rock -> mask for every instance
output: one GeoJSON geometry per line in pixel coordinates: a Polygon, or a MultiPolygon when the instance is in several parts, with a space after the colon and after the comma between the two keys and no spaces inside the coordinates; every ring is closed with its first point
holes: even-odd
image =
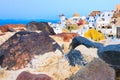
{"type": "Polygon", "coordinates": [[[75,74],[68,79],[69,80],[115,80],[115,73],[114,69],[113,69],[110,67],[108,67],[110,66],[103,61],[99,59],[95,59],[87,65],[81,69],[75,74]]]}
{"type": "Polygon", "coordinates": [[[63,38],[64,43],[65,42],[68,42],[72,39],[77,36],[79,36],[79,34],[75,33],[62,33],[54,35],[62,38],[63,38]]]}
{"type": "Polygon", "coordinates": [[[82,67],[77,65],[73,66],[70,66],[68,60],[64,57],[63,56],[59,50],[54,51],[56,52],[52,52],[42,55],[43,56],[38,56],[33,59],[31,63],[32,63],[33,67],[31,68],[36,70],[33,72],[42,72],[46,73],[52,77],[53,79],[54,80],[66,80],[64,79],[71,76],[71,75],[76,73],[76,72],[82,67]]]}
{"type": "Polygon", "coordinates": [[[7,32],[7,27],[3,26],[0,26],[0,31],[3,32],[7,32]]]}
{"type": "Polygon", "coordinates": [[[94,58],[98,58],[97,51],[99,49],[95,48],[87,48],[87,47],[83,45],[80,45],[76,47],[75,50],[79,50],[81,54],[88,63],[92,61],[94,58]]]}
{"type": "Polygon", "coordinates": [[[72,50],[66,55],[67,59],[68,57],[69,63],[71,66],[75,66],[77,64],[78,65],[85,66],[87,63],[84,59],[80,52],[77,50],[72,50]]]}
{"type": "Polygon", "coordinates": [[[6,34],[2,32],[1,33],[1,29],[0,32],[0,36],[2,36],[6,34]]]}
{"type": "Polygon", "coordinates": [[[20,74],[17,78],[16,80],[52,80],[52,78],[45,74],[34,74],[24,71],[21,73],[20,74]]]}
{"type": "Polygon", "coordinates": [[[51,28],[47,22],[38,22],[32,21],[34,22],[30,22],[26,25],[26,29],[29,31],[34,31],[39,30],[48,32],[50,35],[54,35],[55,33],[53,29],[52,30],[52,26],[51,28]]]}
{"type": "Polygon", "coordinates": [[[52,79],[53,80],[65,80],[65,78],[67,78],[71,76],[71,75],[76,73],[81,67],[76,65],[77,66],[70,66],[68,61],[65,57],[64,59],[62,53],[58,50],[54,51],[56,52],[50,52],[43,55],[38,55],[37,57],[37,55],[32,59],[32,63],[33,67],[29,67],[31,68],[27,67],[22,69],[16,70],[4,70],[4,73],[0,68],[0,73],[2,77],[2,78],[0,77],[0,80],[16,80],[18,75],[23,71],[27,71],[34,74],[45,74],[49,75],[52,79]]]}
{"type": "Polygon", "coordinates": [[[70,49],[74,49],[79,45],[83,45],[87,47],[88,48],[92,48],[93,47],[98,49],[97,52],[97,53],[99,57],[100,58],[105,61],[105,62],[109,64],[116,69],[119,68],[120,68],[120,58],[119,60],[120,54],[120,49],[119,51],[120,45],[119,44],[117,45],[113,45],[103,46],[103,44],[95,42],[93,42],[83,37],[79,36],[77,37],[75,37],[72,41],[71,45],[69,46],[73,47],[70,49]]]}
{"type": "Polygon", "coordinates": [[[55,36],[57,35],[51,35],[53,36],[49,36],[56,41],[61,47],[63,50],[63,51],[65,54],[69,52],[70,50],[69,51],[69,46],[72,40],[71,40],[68,42],[63,40],[63,37],[55,36]]]}
{"type": "Polygon", "coordinates": [[[6,29],[10,32],[16,32],[16,30],[12,28],[11,28],[6,29]]]}
{"type": "Polygon", "coordinates": [[[116,68],[120,68],[120,44],[115,44],[117,45],[110,45],[103,47],[98,50],[98,54],[100,58],[104,60],[104,61],[112,66],[116,69],[116,68]]]}
{"type": "Polygon", "coordinates": [[[7,32],[9,31],[12,32],[10,31],[15,32],[18,31],[15,29],[21,29],[22,31],[25,27],[25,25],[23,24],[8,24],[6,25],[0,26],[0,31],[3,32],[7,32]]]}
{"type": "Polygon", "coordinates": [[[6,41],[12,36],[16,33],[14,32],[7,32],[0,35],[0,45],[4,43],[6,41]]]}
{"type": "Polygon", "coordinates": [[[5,58],[4,59],[0,61],[2,65],[0,66],[4,67],[8,67],[6,68],[10,70],[12,69],[14,70],[22,68],[26,66],[31,60],[34,56],[35,55],[42,55],[48,52],[55,51],[57,50],[55,49],[59,49],[61,52],[62,50],[58,44],[51,38],[49,36],[47,32],[35,33],[37,32],[30,32],[22,31],[24,32],[19,32],[14,35],[10,38],[4,43],[0,46],[0,58],[1,56],[5,58]]]}
{"type": "Polygon", "coordinates": [[[87,47],[88,48],[92,47],[97,48],[103,47],[103,44],[95,42],[93,42],[89,40],[86,38],[79,36],[75,37],[74,37],[70,45],[71,49],[75,49],[78,45],[83,45],[87,47]]]}

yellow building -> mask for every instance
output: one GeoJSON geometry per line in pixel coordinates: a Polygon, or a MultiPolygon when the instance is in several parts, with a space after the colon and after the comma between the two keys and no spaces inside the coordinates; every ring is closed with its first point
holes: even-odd
{"type": "Polygon", "coordinates": [[[96,31],[98,30],[93,29],[89,29],[88,31],[84,33],[84,36],[89,39],[91,39],[95,41],[100,41],[105,39],[105,35],[100,32],[96,31]]]}

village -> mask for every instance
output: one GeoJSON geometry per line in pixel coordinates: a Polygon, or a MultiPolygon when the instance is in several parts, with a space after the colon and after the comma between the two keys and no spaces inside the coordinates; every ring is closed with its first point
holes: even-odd
{"type": "Polygon", "coordinates": [[[80,16],[80,14],[76,13],[74,13],[72,17],[68,18],[63,14],[59,15],[60,19],[60,22],[56,24],[53,24],[49,22],[49,24],[54,30],[56,34],[64,32],[78,33],[81,36],[91,39],[95,41],[98,41],[103,40],[109,38],[113,39],[120,38],[120,5],[116,5],[115,10],[107,11],[93,11],[87,16],[80,16]]]}

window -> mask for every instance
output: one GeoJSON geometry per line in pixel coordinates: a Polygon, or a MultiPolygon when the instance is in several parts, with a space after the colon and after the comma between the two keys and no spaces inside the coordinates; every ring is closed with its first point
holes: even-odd
{"type": "Polygon", "coordinates": [[[101,16],[104,17],[104,14],[101,16]]]}
{"type": "Polygon", "coordinates": [[[105,28],[105,26],[102,26],[102,28],[105,28]]]}
{"type": "Polygon", "coordinates": [[[107,15],[110,16],[110,14],[107,15]]]}
{"type": "Polygon", "coordinates": [[[100,16],[100,14],[97,15],[100,16]]]}
{"type": "Polygon", "coordinates": [[[112,26],[107,26],[107,29],[112,29],[112,26]]]}
{"type": "Polygon", "coordinates": [[[105,18],[102,18],[102,21],[105,21],[105,18]]]}

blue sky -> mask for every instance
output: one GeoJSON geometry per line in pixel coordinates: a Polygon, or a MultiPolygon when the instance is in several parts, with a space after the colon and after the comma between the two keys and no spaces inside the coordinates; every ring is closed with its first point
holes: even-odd
{"type": "Polygon", "coordinates": [[[58,15],[63,13],[64,14],[68,17],[72,16],[74,14],[72,13],[78,12],[81,16],[86,15],[90,14],[88,13],[94,10],[114,10],[116,4],[120,4],[120,0],[1,0],[0,3],[0,19],[52,19],[52,20],[60,18],[58,16],[58,15]]]}

